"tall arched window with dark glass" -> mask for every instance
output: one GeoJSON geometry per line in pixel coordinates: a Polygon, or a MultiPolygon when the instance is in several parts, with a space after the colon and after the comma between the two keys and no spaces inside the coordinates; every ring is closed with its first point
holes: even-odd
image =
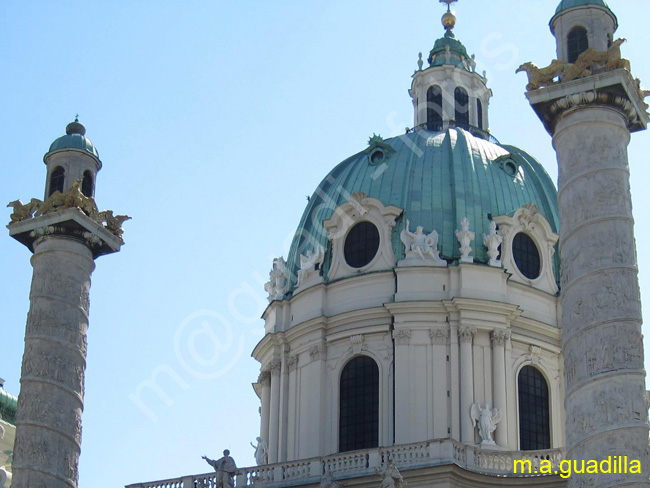
{"type": "Polygon", "coordinates": [[[442,91],[440,87],[436,85],[429,87],[427,94],[427,130],[432,131],[442,131],[442,91]]]}
{"type": "Polygon", "coordinates": [[[477,114],[478,128],[483,130],[484,129],[483,124],[483,109],[481,100],[477,98],[477,114]]]}
{"type": "Polygon", "coordinates": [[[65,170],[61,166],[57,166],[52,172],[50,176],[50,180],[49,187],[48,196],[52,195],[56,191],[63,192],[64,186],[65,174],[65,170]]]}
{"type": "Polygon", "coordinates": [[[533,450],[550,449],[550,427],[549,396],[548,385],[542,373],[536,368],[532,366],[524,366],[521,370],[518,377],[519,417],[520,450],[533,450]]]}
{"type": "Polygon", "coordinates": [[[349,361],[343,369],[340,380],[339,444],[339,452],[377,447],[379,443],[379,370],[375,361],[367,356],[359,356],[349,361]]]}
{"type": "Polygon", "coordinates": [[[93,177],[90,171],[86,170],[83,175],[82,186],[82,193],[87,197],[93,197],[94,191],[94,182],[93,177]]]}
{"type": "Polygon", "coordinates": [[[465,129],[469,129],[469,97],[467,91],[461,87],[457,87],[454,94],[455,96],[455,116],[456,126],[465,129]]]}
{"type": "Polygon", "coordinates": [[[587,30],[582,26],[575,27],[569,32],[567,40],[568,44],[568,63],[574,63],[582,52],[586,51],[589,47],[587,30]]]}

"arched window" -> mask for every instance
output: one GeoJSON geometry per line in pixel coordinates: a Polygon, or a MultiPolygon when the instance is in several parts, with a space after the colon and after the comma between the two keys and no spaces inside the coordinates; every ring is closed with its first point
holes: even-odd
{"type": "Polygon", "coordinates": [[[431,86],[427,92],[427,130],[432,131],[441,131],[443,119],[442,114],[442,89],[438,86],[431,86]]]}
{"type": "Polygon", "coordinates": [[[533,450],[550,449],[550,424],[548,384],[540,371],[533,366],[524,366],[521,370],[518,377],[519,415],[520,450],[533,450]]]}
{"type": "Polygon", "coordinates": [[[477,98],[477,112],[478,128],[480,129],[484,129],[483,124],[483,109],[481,100],[477,98]]]}
{"type": "Polygon", "coordinates": [[[340,452],[376,447],[378,446],[379,418],[379,370],[375,361],[367,356],[360,356],[349,361],[343,369],[340,381],[340,397],[339,448],[340,452]]]}
{"type": "Polygon", "coordinates": [[[460,87],[455,88],[455,114],[456,126],[465,129],[469,129],[469,97],[467,91],[460,87]]]}
{"type": "Polygon", "coordinates": [[[568,46],[568,63],[574,63],[580,54],[589,48],[587,33],[587,31],[584,27],[576,26],[569,32],[567,40],[568,46]]]}
{"type": "Polygon", "coordinates": [[[56,190],[63,192],[64,187],[65,171],[61,166],[57,166],[52,172],[50,176],[50,180],[48,196],[52,195],[56,190]]]}
{"type": "Polygon", "coordinates": [[[94,184],[93,177],[90,171],[86,170],[83,175],[82,188],[82,193],[87,197],[93,197],[94,189],[94,184]]]}

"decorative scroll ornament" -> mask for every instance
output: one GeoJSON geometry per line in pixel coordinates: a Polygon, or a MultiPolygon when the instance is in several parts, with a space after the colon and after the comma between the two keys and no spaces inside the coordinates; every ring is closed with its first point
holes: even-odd
{"type": "Polygon", "coordinates": [[[460,249],[461,253],[460,262],[470,263],[474,263],[474,257],[470,256],[472,249],[470,245],[475,238],[475,233],[469,230],[470,223],[466,216],[460,221],[460,230],[456,230],[455,234],[460,244],[460,249]]]}
{"type": "Polygon", "coordinates": [[[289,282],[288,278],[289,274],[286,265],[286,261],[282,258],[284,257],[274,258],[272,268],[269,274],[269,281],[265,284],[264,289],[269,293],[268,298],[269,302],[276,300],[281,300],[288,289],[289,282]]]}
{"type": "Polygon", "coordinates": [[[631,102],[623,97],[609,93],[598,91],[588,91],[570,95],[557,100],[550,106],[549,111],[553,114],[560,113],[573,107],[592,104],[600,104],[617,106],[625,112],[629,121],[634,122],[638,122],[638,116],[631,102]]]}
{"type": "Polygon", "coordinates": [[[308,250],[305,255],[300,254],[300,269],[297,276],[298,280],[298,287],[302,284],[312,275],[319,272],[322,268],[326,251],[322,245],[317,245],[316,251],[308,250]]]}
{"type": "Polygon", "coordinates": [[[497,408],[490,409],[488,404],[481,405],[479,402],[472,404],[470,412],[474,427],[478,426],[481,439],[480,447],[491,446],[496,446],[496,444],[492,437],[492,433],[496,430],[497,425],[501,420],[502,415],[501,411],[497,408]]]}
{"type": "Polygon", "coordinates": [[[627,39],[620,38],[613,42],[610,48],[606,51],[598,51],[590,48],[581,53],[573,64],[557,60],[553,60],[547,68],[539,68],[531,62],[524,63],[517,69],[516,74],[523,71],[527,73],[529,82],[526,88],[529,91],[562,82],[566,82],[596,74],[621,69],[630,70],[630,62],[621,57],[620,47],[627,39]]]}
{"type": "Polygon", "coordinates": [[[489,264],[491,266],[500,268],[502,265],[501,261],[498,259],[499,255],[499,247],[503,241],[503,237],[497,234],[497,225],[495,221],[491,220],[489,224],[489,234],[483,234],[483,241],[484,245],[488,250],[488,256],[490,257],[489,264]]]}
{"type": "Polygon", "coordinates": [[[411,265],[415,266],[419,265],[436,266],[444,267],[448,264],[439,257],[438,244],[438,233],[434,229],[430,234],[425,234],[422,226],[417,226],[415,232],[410,232],[410,220],[406,220],[406,228],[400,233],[400,238],[406,249],[404,260],[400,261],[400,266],[411,265]]]}

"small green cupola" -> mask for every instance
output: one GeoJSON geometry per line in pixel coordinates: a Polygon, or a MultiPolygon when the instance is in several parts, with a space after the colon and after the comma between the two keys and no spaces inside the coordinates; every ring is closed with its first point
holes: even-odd
{"type": "Polygon", "coordinates": [[[485,71],[482,76],[476,72],[476,63],[474,54],[470,56],[462,42],[456,38],[453,30],[456,25],[456,14],[449,7],[459,0],[439,0],[447,6],[447,10],[442,17],[442,24],[445,30],[444,36],[436,40],[428,58],[429,67],[425,69],[421,54],[418,63],[418,70],[414,73],[410,94],[413,100],[415,112],[414,127],[435,131],[445,131],[449,128],[459,127],[471,131],[480,137],[489,138],[488,106],[492,93],[486,84],[485,71]]]}
{"type": "Polygon", "coordinates": [[[448,9],[442,18],[442,23],[446,31],[443,37],[437,40],[429,55],[428,61],[430,66],[434,66],[453,65],[471,71],[471,61],[466,49],[462,42],[457,39],[453,31],[456,21],[455,13],[451,11],[450,6],[452,2],[446,0],[442,3],[448,3],[448,9]]]}
{"type": "Polygon", "coordinates": [[[102,165],[98,152],[93,143],[86,136],[86,128],[76,119],[66,126],[66,134],[56,139],[50,146],[49,150],[44,156],[43,160],[47,167],[47,182],[45,190],[45,200],[57,191],[64,192],[69,190],[77,181],[81,181],[81,192],[88,197],[94,197],[96,176],[102,165]]]}
{"type": "Polygon", "coordinates": [[[618,21],[616,16],[604,0],[561,0],[549,24],[551,32],[555,36],[557,45],[557,60],[574,63],[579,55],[587,49],[592,48],[597,51],[605,51],[612,45],[614,32],[618,29],[618,21]]]}

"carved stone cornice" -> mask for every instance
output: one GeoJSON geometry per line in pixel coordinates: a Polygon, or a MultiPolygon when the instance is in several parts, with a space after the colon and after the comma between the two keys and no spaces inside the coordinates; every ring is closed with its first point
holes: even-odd
{"type": "Polygon", "coordinates": [[[271,372],[268,370],[264,370],[262,371],[261,371],[258,377],[257,383],[261,385],[262,387],[266,386],[270,386],[271,378],[271,372]]]}
{"type": "Polygon", "coordinates": [[[398,330],[394,330],[392,333],[393,337],[395,340],[397,345],[407,345],[410,343],[411,331],[408,329],[402,329],[398,330]]]}
{"type": "Polygon", "coordinates": [[[563,114],[576,108],[592,106],[605,106],[617,109],[626,117],[628,129],[632,132],[645,129],[648,123],[649,117],[644,99],[646,92],[640,89],[640,81],[634,80],[627,69],[617,69],[616,70],[598,73],[590,76],[560,83],[554,83],[544,88],[528,91],[526,95],[535,111],[541,120],[549,134],[553,135],[556,129],[556,125],[563,114]]]}
{"type": "Polygon", "coordinates": [[[298,363],[298,359],[299,359],[298,355],[291,355],[293,356],[288,356],[286,359],[286,363],[289,370],[290,371],[294,371],[296,368],[298,363]]]}
{"type": "Polygon", "coordinates": [[[449,331],[446,329],[432,329],[428,332],[434,345],[446,345],[448,341],[449,335],[449,331]]]}
{"type": "Polygon", "coordinates": [[[268,368],[271,373],[272,376],[277,376],[280,374],[281,368],[281,360],[279,359],[273,359],[269,364],[268,368]]]}
{"type": "Polygon", "coordinates": [[[505,330],[497,329],[498,330],[493,330],[490,334],[491,339],[493,347],[504,347],[510,338],[510,332],[505,330]]]}
{"type": "Polygon", "coordinates": [[[459,343],[472,343],[474,335],[476,334],[477,330],[475,327],[461,326],[458,331],[459,343]]]}
{"type": "Polygon", "coordinates": [[[595,90],[593,91],[585,91],[560,98],[556,100],[550,105],[549,110],[551,114],[559,116],[564,112],[576,107],[594,104],[611,106],[622,110],[626,115],[629,123],[634,123],[638,122],[638,117],[635,109],[632,103],[625,97],[603,91],[595,90]]]}

